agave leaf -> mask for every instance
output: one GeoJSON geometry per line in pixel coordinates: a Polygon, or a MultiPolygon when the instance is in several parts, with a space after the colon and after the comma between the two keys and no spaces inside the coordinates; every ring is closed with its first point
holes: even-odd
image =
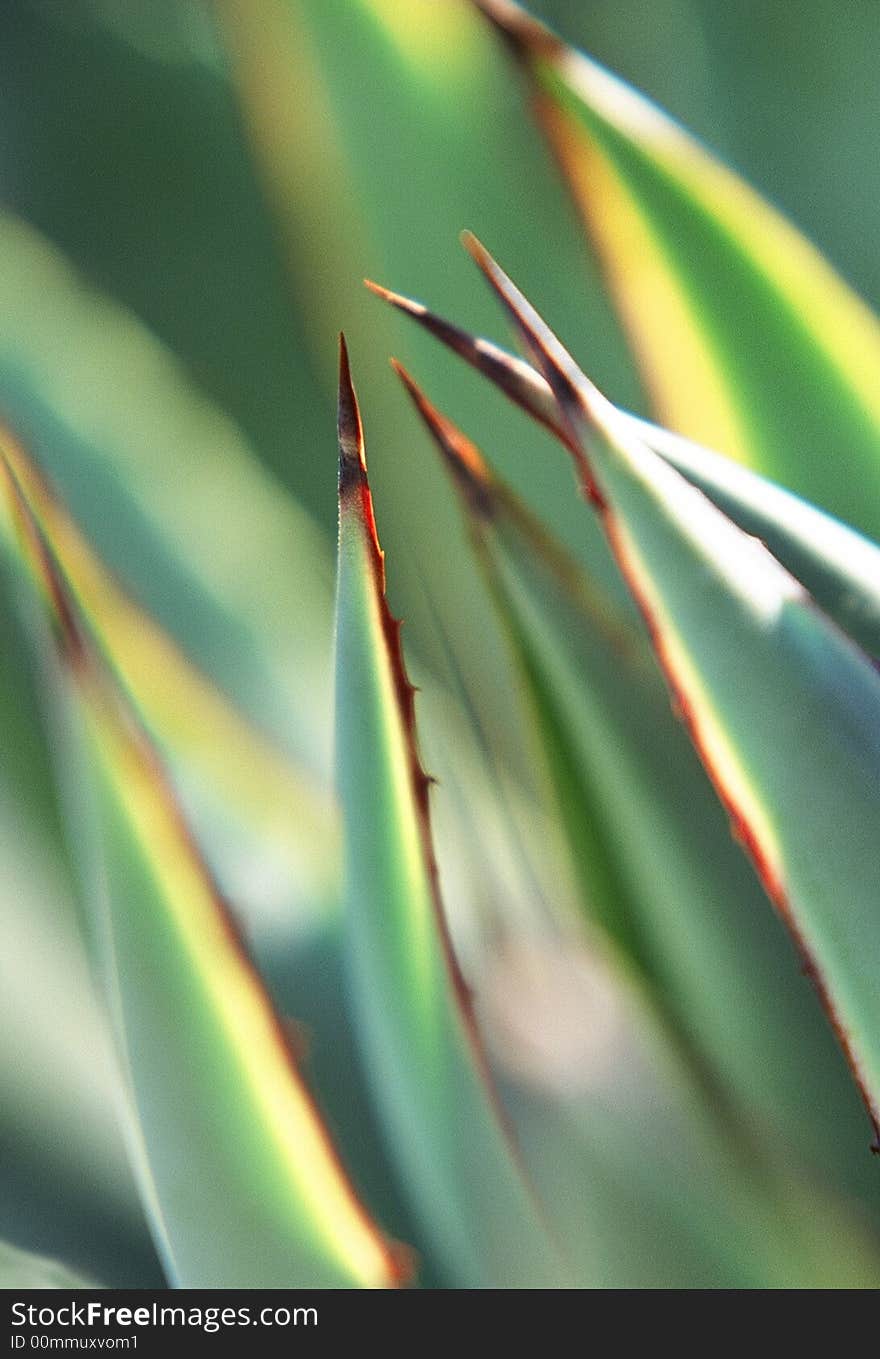
{"type": "Polygon", "coordinates": [[[38,1289],[94,1289],[100,1286],[91,1280],[77,1274],[60,1262],[20,1250],[5,1242],[0,1242],[0,1288],[7,1290],[38,1289]]]}
{"type": "Polygon", "coordinates": [[[70,518],[45,501],[37,476],[25,471],[20,448],[12,450],[23,484],[42,514],[119,677],[125,681],[169,764],[216,872],[259,926],[283,909],[319,911],[337,895],[333,816],[328,807],[330,711],[326,682],[331,660],[332,566],[328,545],[305,515],[259,467],[240,431],[195,390],[173,358],[130,314],[89,288],[63,257],[34,231],[8,214],[0,217],[0,400],[7,416],[70,507],[70,518]]]}
{"type": "MultiPolygon", "coordinates": [[[[27,1249],[53,1251],[115,1287],[152,1287],[162,1283],[127,1162],[115,1114],[118,1096],[118,1079],[105,1022],[95,1002],[71,895],[54,845],[42,830],[38,835],[21,810],[16,784],[3,778],[0,788],[0,856],[4,868],[0,888],[0,933],[4,942],[0,971],[0,1140],[3,1150],[0,1171],[0,1233],[27,1249]]],[[[16,731],[4,720],[2,749],[7,750],[16,731]]]]}
{"type": "MultiPolygon", "coordinates": [[[[54,1252],[113,1287],[155,1286],[163,1280],[143,1218],[115,1116],[116,1069],[86,963],[55,798],[52,763],[45,738],[42,672],[20,604],[21,584],[0,545],[0,615],[6,644],[0,651],[0,936],[5,940],[0,970],[0,1235],[28,1250],[54,1252]]],[[[0,523],[6,507],[0,498],[0,523]]]]}
{"type": "MultiPolygon", "coordinates": [[[[620,420],[639,438],[708,495],[741,529],[760,538],[848,634],[874,656],[880,655],[880,548],[864,536],[773,482],[738,463],[638,417],[619,410],[620,420]]],[[[499,387],[512,400],[568,445],[571,436],[548,382],[525,361],[485,339],[473,336],[437,315],[422,304],[367,280],[367,288],[413,319],[499,387]]]]}
{"type": "Polygon", "coordinates": [[[397,365],[458,487],[478,559],[507,630],[551,777],[587,916],[602,925],[635,968],[667,1033],[716,1101],[732,1090],[734,1107],[727,1115],[736,1131],[738,1108],[760,1110],[763,1123],[860,1192],[866,1192],[858,1105],[826,1029],[800,977],[784,933],[766,911],[760,886],[729,834],[727,820],[709,791],[700,763],[673,717],[661,677],[645,640],[622,628],[581,569],[490,468],[474,444],[442,415],[397,365]]]}
{"type": "Polygon", "coordinates": [[[385,602],[383,557],[376,537],[360,421],[343,343],[341,351],[339,414],[340,460],[340,553],[337,616],[337,749],[345,834],[346,891],[353,986],[373,1088],[415,1210],[449,1276],[467,1286],[559,1286],[567,1277],[522,1174],[492,1092],[467,990],[453,955],[440,899],[428,818],[428,783],[415,748],[414,695],[404,669],[397,628],[385,602]]]}
{"type": "MultiPolygon", "coordinates": [[[[523,1141],[524,1160],[552,1214],[553,1228],[588,1285],[677,1286],[689,1275],[707,1283],[766,1285],[841,1278],[860,1286],[875,1277],[873,1263],[861,1274],[838,1273],[842,1259],[871,1261],[871,1248],[833,1199],[817,1216],[815,1187],[791,1182],[793,1158],[788,1144],[783,1162],[767,1176],[737,1154],[729,1124],[714,1123],[707,1115],[706,1090],[682,1061],[662,1006],[595,942],[589,953],[569,937],[548,949],[546,922],[540,932],[522,924],[501,934],[500,953],[524,960],[523,968],[495,967],[491,954],[475,977],[483,1018],[501,1003],[513,1032],[500,1047],[505,1097],[523,1141]],[[563,962],[549,969],[545,996],[537,1002],[529,995],[528,974],[545,970],[541,959],[556,954],[563,962]],[[578,973],[580,956],[586,964],[587,1003],[582,1012],[571,1006],[571,972],[578,973]],[[522,1076],[529,1063],[540,1074],[537,1087],[522,1076]],[[837,1236],[838,1247],[827,1250],[828,1233],[837,1236]],[[638,1167],[639,1186],[632,1185],[633,1167],[638,1167]],[[546,1089],[558,1078],[561,1090],[546,1089]]],[[[470,460],[453,469],[480,519],[489,514],[486,485],[479,483],[470,460]]],[[[787,1041],[786,1057],[798,1059],[821,1017],[798,1012],[791,1018],[800,1046],[787,1041]]],[[[509,506],[508,536],[515,540],[518,523],[513,499],[499,486],[495,528],[509,506]]],[[[561,906],[564,891],[558,879],[548,883],[546,873],[528,881],[561,906]]],[[[562,573],[561,591],[569,597],[568,629],[577,614],[572,598],[575,569],[562,573]]],[[[757,1032],[751,1054],[766,1071],[769,1053],[766,1035],[757,1032]]],[[[586,591],[589,629],[603,629],[595,601],[586,591]]],[[[546,588],[535,605],[540,616],[553,607],[546,588]]],[[[749,901],[749,869],[743,861],[738,877],[749,901]]],[[[832,1119],[830,1147],[840,1143],[842,1122],[832,1119]]],[[[679,941],[694,955],[693,930],[679,941]]],[[[528,517],[523,510],[520,551],[524,550],[528,517]]],[[[619,648],[622,638],[602,632],[603,640],[619,648]]],[[[831,1097],[828,1083],[816,1082],[823,1098],[831,1097]]],[[[730,919],[721,922],[724,939],[731,938],[730,919]]],[[[781,989],[775,974],[767,996],[781,989]]],[[[715,1012],[727,1004],[715,993],[715,1012]]],[[[544,534],[537,551],[550,550],[544,534]]],[[[658,715],[674,724],[662,705],[658,715]]],[[[708,845],[699,845],[705,865],[708,845]]],[[[735,871],[737,850],[729,845],[735,871]]],[[[655,857],[654,876],[662,876],[655,857]]]]}
{"type": "Polygon", "coordinates": [[[509,0],[474,0],[502,32],[526,70],[535,112],[562,168],[603,268],[661,423],[764,472],[880,540],[880,403],[875,375],[880,365],[880,329],[874,316],[788,221],[655,106],[582,54],[571,49],[509,0]]]}
{"type": "Polygon", "coordinates": [[[698,752],[765,887],[801,949],[855,1077],[877,1134],[880,1098],[880,993],[875,985],[880,946],[877,910],[880,886],[876,841],[880,763],[880,675],[865,654],[822,613],[797,581],[768,552],[631,433],[484,249],[471,238],[469,248],[508,310],[564,411],[579,452],[576,462],[583,491],[597,509],[624,576],[645,617],[654,646],[698,752]]]}
{"type": "Polygon", "coordinates": [[[835,623],[872,656],[880,658],[880,548],[875,542],[779,485],[721,455],[646,422],[631,417],[627,422],[631,432],[709,497],[742,530],[762,540],[776,558],[796,577],[835,623]]]}
{"type": "Polygon", "coordinates": [[[207,675],[211,676],[249,717],[316,774],[326,776],[330,760],[330,718],[325,682],[330,668],[332,565],[328,544],[309,518],[261,467],[239,429],[192,385],[173,356],[131,314],[93,290],[39,234],[7,214],[0,214],[0,397],[5,418],[44,469],[99,556],[207,675]]]}
{"type": "Polygon", "coordinates": [[[73,842],[81,851],[88,834],[93,850],[87,897],[91,929],[131,1102],[130,1151],[168,1274],[180,1286],[389,1286],[401,1281],[401,1262],[358,1202],[296,1064],[281,1025],[192,841],[149,739],[92,645],[62,571],[7,466],[5,484],[21,532],[29,571],[46,606],[55,641],[59,677],[81,761],[71,811],[80,833],[73,842]]]}
{"type": "MultiPolygon", "coordinates": [[[[191,662],[171,636],[139,606],[101,562],[17,439],[0,427],[0,457],[8,465],[38,524],[60,563],[76,600],[116,677],[186,792],[201,830],[222,820],[223,832],[201,835],[223,864],[232,862],[232,837],[250,832],[265,860],[271,859],[280,873],[296,881],[299,895],[315,909],[336,893],[335,817],[327,795],[314,776],[272,746],[264,733],[242,716],[222,692],[191,662]]],[[[18,551],[20,540],[10,516],[0,516],[0,539],[7,550],[18,551]]]]}

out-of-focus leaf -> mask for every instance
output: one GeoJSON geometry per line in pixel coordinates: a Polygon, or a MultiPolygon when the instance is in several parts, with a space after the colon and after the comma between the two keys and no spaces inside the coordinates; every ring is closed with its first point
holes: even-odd
{"type": "Polygon", "coordinates": [[[558,1233],[580,1262],[589,1286],[674,1287],[745,1287],[874,1286],[878,1271],[876,1247],[844,1200],[829,1195],[821,1183],[798,1176],[786,1145],[761,1167],[735,1154],[722,1122],[708,1116],[704,1096],[672,1050],[645,993],[597,940],[554,939],[545,932],[505,939],[493,970],[481,982],[481,1011],[523,1153],[558,1233]]]}
{"type": "MultiPolygon", "coordinates": [[[[620,410],[620,419],[638,437],[708,495],[741,529],[762,539],[778,559],[796,576],[831,617],[871,655],[880,655],[880,547],[845,524],[739,463],[620,410]]],[[[432,312],[422,304],[368,281],[369,289],[412,318],[497,385],[510,398],[567,444],[570,439],[563,415],[546,380],[527,363],[487,340],[471,335],[432,312]]]]}
{"type": "Polygon", "coordinates": [[[428,785],[415,747],[414,695],[404,669],[397,627],[385,603],[383,558],[376,536],[360,421],[343,345],[339,405],[340,473],[340,551],[337,618],[337,751],[345,833],[346,894],[353,983],[372,1086],[412,1202],[445,1270],[463,1286],[560,1286],[569,1280],[516,1158],[493,1095],[467,991],[451,948],[440,898],[428,817],[428,785]]]}
{"type": "Polygon", "coordinates": [[[53,1260],[19,1250],[4,1242],[0,1242],[0,1288],[7,1290],[38,1289],[63,1289],[67,1290],[92,1289],[99,1287],[93,1281],[76,1274],[63,1265],[53,1260]]]}
{"type": "Polygon", "coordinates": [[[576,462],[584,491],[596,506],[622,571],[646,619],[656,651],[696,747],[767,892],[794,935],[825,1004],[877,1132],[880,1107],[880,993],[875,982],[880,961],[880,863],[876,851],[880,780],[880,675],[865,654],[828,620],[789,572],[629,430],[483,248],[471,238],[470,247],[560,402],[580,451],[576,462]]]}
{"type": "Polygon", "coordinates": [[[327,810],[330,757],[330,701],[326,682],[331,666],[332,566],[329,546],[309,519],[259,467],[238,429],[195,390],[171,355],[125,311],[89,289],[58,252],[22,223],[9,216],[0,218],[0,407],[70,509],[70,523],[57,525],[86,604],[101,615],[105,644],[126,683],[145,689],[143,713],[163,751],[213,869],[238,899],[249,922],[261,926],[295,910],[321,911],[337,895],[333,824],[327,810]],[[100,579],[85,558],[84,542],[107,569],[100,579]],[[124,596],[137,603],[140,617],[125,610],[124,596]],[[244,726],[231,718],[231,704],[247,718],[244,726]],[[193,662],[187,678],[181,672],[180,655],[193,662]],[[157,627],[166,633],[170,649],[158,640],[157,627]],[[200,670],[217,691],[197,679],[200,670]]]}
{"type": "Polygon", "coordinates": [[[870,1201],[872,1192],[858,1103],[819,1010],[805,985],[783,931],[767,910],[760,886],[730,835],[728,822],[683,731],[678,727],[647,640],[623,624],[576,563],[487,465],[476,446],[438,412],[410,379],[402,373],[460,491],[476,554],[509,635],[551,778],[587,915],[600,922],[635,967],[655,1011],[715,1098],[726,1090],[736,1110],[760,1110],[764,1125],[870,1201]]]}
{"type": "Polygon", "coordinates": [[[534,108],[575,197],[646,379],[661,423],[764,472],[880,540],[880,399],[875,375],[880,367],[880,329],[874,316],[789,222],[655,106],[592,61],[568,47],[509,0],[476,0],[504,35],[527,71],[534,108]]]}
{"type": "Polygon", "coordinates": [[[99,660],[60,567],[6,464],[5,484],[21,532],[29,571],[46,605],[58,655],[58,675],[78,756],[76,789],[68,788],[76,844],[83,856],[90,926],[131,1101],[130,1151],[169,1277],[181,1286],[391,1286],[401,1280],[401,1261],[368,1217],[347,1181],[330,1138],[300,1075],[281,1025],[192,841],[146,733],[99,660]]]}
{"type": "Polygon", "coordinates": [[[74,1267],[115,1287],[152,1287],[163,1281],[126,1158],[117,1116],[118,1074],[85,959],[56,802],[52,763],[46,737],[42,665],[19,605],[21,592],[17,560],[7,553],[5,497],[0,497],[0,616],[4,644],[0,650],[0,935],[4,940],[0,982],[0,1235],[23,1249],[56,1254],[74,1267]]]}
{"type": "MultiPolygon", "coordinates": [[[[117,1121],[119,1097],[118,1077],[103,1017],[96,1005],[69,890],[52,841],[41,826],[39,834],[22,811],[16,785],[4,777],[0,786],[0,858],[4,867],[0,887],[0,1034],[0,1232],[9,1240],[32,1251],[51,1251],[118,1288],[159,1286],[162,1278],[140,1210],[117,1121]]],[[[3,720],[3,755],[16,735],[12,723],[3,720]]]]}
{"type": "Polygon", "coordinates": [[[8,215],[0,217],[0,404],[5,418],[48,474],[79,525],[102,558],[186,652],[259,725],[319,776],[329,770],[330,720],[326,681],[331,662],[332,562],[329,546],[310,519],[259,466],[238,428],[191,385],[177,361],[128,312],[88,288],[60,254],[27,226],[8,215]]]}
{"type": "MultiPolygon", "coordinates": [[[[299,895],[319,908],[336,888],[336,820],[325,789],[270,744],[265,734],[242,718],[223,693],[192,664],[174,640],[127,594],[95,554],[19,442],[0,427],[0,455],[10,467],[32,513],[60,563],[76,599],[115,674],[186,792],[199,803],[205,828],[223,818],[224,833],[203,836],[225,862],[229,858],[230,822],[241,823],[258,842],[266,860],[295,880],[299,895]]],[[[10,516],[0,514],[0,536],[4,546],[16,552],[20,540],[10,516]]]]}

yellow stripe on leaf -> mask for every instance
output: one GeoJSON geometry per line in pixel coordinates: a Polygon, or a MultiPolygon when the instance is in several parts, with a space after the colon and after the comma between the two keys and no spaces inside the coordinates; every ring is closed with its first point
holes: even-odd
{"type": "MultiPolygon", "coordinates": [[[[336,839],[335,819],[326,793],[278,752],[187,658],[171,637],[126,594],[94,552],[61,503],[53,495],[21,444],[10,434],[0,428],[0,458],[9,469],[65,572],[71,589],[109,661],[154,737],[196,771],[202,783],[288,855],[294,850],[290,828],[296,828],[297,839],[319,841],[329,846],[336,839]]],[[[302,870],[302,856],[293,854],[296,867],[302,870]]]]}
{"type": "Polygon", "coordinates": [[[650,224],[609,158],[585,135],[579,123],[548,100],[538,102],[539,118],[567,175],[577,205],[605,267],[607,282],[636,352],[659,421],[742,462],[752,462],[750,442],[724,372],[697,317],[677,282],[674,270],[650,224]]]}

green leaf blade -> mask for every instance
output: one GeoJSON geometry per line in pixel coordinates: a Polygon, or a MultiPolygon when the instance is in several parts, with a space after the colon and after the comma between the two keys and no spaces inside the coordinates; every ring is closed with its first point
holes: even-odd
{"type": "Polygon", "coordinates": [[[173,1281],[181,1287],[395,1286],[402,1278],[402,1260],[371,1221],[347,1180],[325,1127],[300,1074],[278,1018],[196,848],[148,738],[96,653],[60,568],[8,465],[4,464],[7,488],[33,583],[43,598],[54,633],[76,776],[68,788],[75,847],[84,858],[87,916],[119,1053],[129,1105],[129,1151],[163,1259],[173,1281]]]}
{"type": "Polygon", "coordinates": [[[624,576],[647,622],[654,646],[701,758],[765,886],[804,951],[877,1131],[880,1102],[880,995],[875,984],[880,951],[880,883],[876,844],[880,775],[880,677],[868,658],[819,611],[798,583],[781,565],[633,434],[582,373],[530,305],[477,242],[468,246],[503,302],[560,403],[579,452],[577,464],[583,488],[598,510],[624,576]]]}
{"type": "Polygon", "coordinates": [[[575,1236],[574,1253],[588,1257],[590,1284],[606,1278],[653,1280],[668,1264],[655,1241],[686,1227],[672,1254],[698,1252],[700,1277],[770,1279],[829,1278],[823,1226],[818,1228],[813,1188],[797,1180],[795,1146],[811,1154],[812,1110],[797,1116],[779,1085],[780,1066],[796,1089],[808,1052],[831,1058],[822,1092],[836,1106],[822,1148],[849,1190],[846,1159],[837,1155],[841,1140],[840,1109],[857,1105],[802,980],[716,805],[707,796],[705,776],[673,718],[660,678],[635,638],[617,632],[573,563],[485,463],[478,449],[434,407],[401,365],[394,363],[459,490],[478,561],[507,628],[558,800],[573,860],[582,860],[581,891],[589,919],[585,932],[573,931],[560,901],[559,936],[512,937],[500,954],[530,959],[533,986],[546,966],[548,992],[560,991],[565,1018],[554,1019],[549,995],[529,1025],[530,985],[520,976],[501,1004],[515,1014],[517,1035],[499,1048],[514,1069],[534,1063],[533,1090],[513,1087],[513,1108],[528,1160],[553,1204],[555,1220],[575,1236]],[[567,1069],[558,1042],[595,1041],[597,1013],[621,1019],[610,1088],[596,1101],[588,1094],[595,1056],[584,1050],[554,1093],[554,1072],[567,1069]],[[658,945],[673,926],[673,958],[686,955],[692,976],[690,993],[658,945]],[[617,1125],[614,1104],[637,1070],[637,1108],[628,1105],[617,1125]],[[612,1145],[629,1172],[609,1193],[607,1154],[612,1145]],[[565,986],[590,975],[582,1014],[565,986]],[[755,986],[767,946],[772,983],[764,994],[755,986]],[[641,1170],[637,1209],[628,1198],[633,1165],[641,1170]],[[742,1015],[754,1022],[751,1045],[743,1041],[742,1015]],[[768,1138],[754,1137],[759,1108],[768,1138]],[[697,1246],[703,1212],[709,1240],[697,1246]],[[771,1125],[785,1154],[777,1159],[771,1125]],[[529,1103],[540,1105],[541,1118],[528,1115],[529,1103]],[[558,1202],[564,1165],[570,1177],[558,1202]]]}
{"type": "Polygon", "coordinates": [[[490,468],[477,448],[432,405],[405,371],[396,365],[458,488],[477,559],[508,634],[526,702],[526,726],[535,723],[546,763],[586,917],[609,935],[648,993],[660,1024],[733,1128],[742,1110],[760,1110],[763,1122],[810,1160],[833,1166],[842,1183],[863,1193],[861,1115],[825,1025],[803,984],[786,938],[766,910],[763,894],[738,848],[690,744],[674,717],[647,639],[617,619],[593,582],[490,468]]]}
{"type": "Polygon", "coordinates": [[[340,789],[346,828],[346,868],[353,980],[374,1087],[414,1204],[448,1271],[464,1286],[559,1286],[566,1277],[516,1160],[490,1086],[467,994],[451,949],[439,898],[427,816],[427,785],[414,744],[413,694],[403,668],[396,628],[384,600],[384,572],[365,469],[360,421],[343,351],[340,391],[340,550],[337,616],[337,739],[340,789]]]}
{"type": "Polygon", "coordinates": [[[642,420],[625,417],[629,430],[697,487],[743,531],[760,539],[777,559],[804,586],[828,616],[862,648],[874,657],[880,656],[880,549],[875,542],[774,482],[722,456],[642,420]]]}

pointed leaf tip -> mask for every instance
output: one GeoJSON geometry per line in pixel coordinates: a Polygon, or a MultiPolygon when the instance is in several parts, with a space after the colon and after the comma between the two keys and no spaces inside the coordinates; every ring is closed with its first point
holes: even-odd
{"type": "Polygon", "coordinates": [[[545,379],[523,360],[486,339],[473,335],[432,311],[423,304],[365,279],[366,284],[374,294],[411,318],[485,377],[536,420],[565,442],[568,438],[555,398],[545,379]]]}
{"type": "Polygon", "coordinates": [[[491,474],[479,450],[473,442],[437,409],[401,363],[392,357],[391,366],[404,385],[425,425],[440,451],[468,505],[481,516],[488,517],[492,512],[491,487],[491,474]]]}
{"type": "Polygon", "coordinates": [[[362,485],[366,478],[365,450],[362,425],[357,398],[352,379],[348,352],[344,334],[340,331],[339,342],[339,375],[337,421],[339,457],[339,491],[342,496],[352,487],[362,485]]]}
{"type": "MultiPolygon", "coordinates": [[[[418,751],[413,689],[405,668],[397,620],[390,614],[376,557],[357,507],[371,505],[366,475],[341,515],[337,601],[337,749],[340,797],[346,828],[347,923],[355,998],[364,1021],[360,1032],[388,1128],[414,1205],[420,1210],[425,1231],[454,1279],[489,1286],[554,1285],[567,1268],[549,1235],[522,1167],[494,1087],[468,987],[458,965],[443,906],[430,826],[429,785],[418,751]],[[464,1119],[469,1129],[464,1150],[456,1132],[464,1119]]],[[[416,385],[395,365],[415,400],[416,385]]]]}
{"type": "Polygon", "coordinates": [[[488,256],[488,252],[474,232],[467,228],[463,228],[459,234],[459,240],[464,248],[482,268],[482,259],[488,256]]]}
{"type": "MultiPolygon", "coordinates": [[[[746,532],[761,539],[837,623],[870,655],[880,657],[880,547],[802,499],[727,458],[617,409],[622,428],[651,448],[705,494],[746,532]]],[[[373,291],[409,316],[483,376],[566,446],[582,470],[582,452],[550,385],[529,363],[490,341],[467,332],[413,300],[374,285],[373,291]]]]}
{"type": "Polygon", "coordinates": [[[582,392],[586,380],[574,364],[567,352],[533,306],[516,286],[487,249],[472,232],[464,231],[461,238],[463,244],[508,312],[528,349],[534,356],[557,399],[566,407],[583,405],[582,392]]]}
{"type": "Polygon", "coordinates": [[[593,421],[597,418],[614,424],[618,418],[616,411],[582,373],[554,333],[481,242],[470,232],[463,232],[461,239],[507,312],[558,404],[563,442],[573,456],[585,495],[598,508],[603,508],[603,500],[589,468],[589,464],[570,418],[579,415],[593,421]]]}
{"type": "Polygon", "coordinates": [[[366,288],[381,299],[403,310],[415,313],[420,309],[420,304],[379,284],[368,278],[364,278],[363,283],[366,288]]]}
{"type": "Polygon", "coordinates": [[[455,348],[454,337],[468,338],[464,332],[437,317],[422,303],[378,284],[366,278],[363,284],[377,297],[424,325],[428,330],[436,333],[446,343],[455,348]]]}
{"type": "Polygon", "coordinates": [[[371,546],[372,566],[379,591],[384,594],[385,586],[384,553],[379,542],[367,469],[364,434],[358,402],[351,375],[349,359],[344,334],[340,332],[338,408],[337,420],[339,455],[338,485],[341,514],[352,511],[359,516],[371,546]]]}

